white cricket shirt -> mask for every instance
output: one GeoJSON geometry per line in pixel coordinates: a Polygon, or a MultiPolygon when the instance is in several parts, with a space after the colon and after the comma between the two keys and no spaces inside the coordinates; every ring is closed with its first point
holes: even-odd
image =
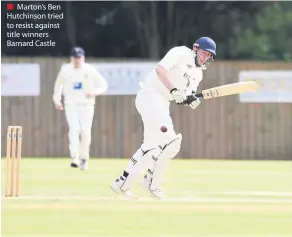
{"type": "MultiPolygon", "coordinates": [[[[195,65],[194,54],[192,50],[185,46],[179,46],[171,49],[158,64],[168,70],[170,75],[169,79],[174,86],[175,87],[180,90],[184,90],[188,93],[191,93],[192,91],[196,91],[199,84],[202,80],[203,76],[203,72],[201,71],[205,68],[198,67],[195,65]]],[[[154,68],[151,73],[147,76],[143,84],[143,88],[146,90],[161,94],[165,99],[166,99],[172,102],[173,98],[168,89],[164,85],[161,81],[154,68]]]]}
{"type": "Polygon", "coordinates": [[[96,95],[99,95],[107,91],[108,85],[106,81],[96,69],[92,66],[87,63],[82,63],[79,68],[74,68],[72,64],[69,63],[62,66],[60,70],[57,78],[55,82],[53,100],[55,104],[61,104],[61,96],[63,92],[64,100],[65,104],[70,104],[95,105],[95,97],[91,98],[86,98],[86,92],[90,92],[96,95]]]}

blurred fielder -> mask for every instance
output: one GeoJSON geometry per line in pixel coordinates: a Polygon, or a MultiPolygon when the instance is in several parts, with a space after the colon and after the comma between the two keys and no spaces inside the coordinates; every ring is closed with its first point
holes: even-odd
{"type": "Polygon", "coordinates": [[[94,67],[85,62],[85,53],[83,49],[79,47],[73,47],[71,57],[71,62],[62,66],[55,83],[53,98],[54,103],[57,110],[63,110],[65,107],[65,112],[69,130],[69,147],[70,155],[72,160],[71,167],[76,167],[80,166],[80,169],[84,170],[88,168],[88,163],[91,140],[91,130],[94,113],[95,97],[104,93],[107,91],[108,85],[106,81],[94,67]],[[64,96],[64,108],[61,101],[62,91],[64,96]]]}
{"type": "Polygon", "coordinates": [[[170,50],[147,77],[142,88],[137,94],[135,103],[138,111],[142,118],[144,129],[144,136],[143,143],[130,160],[127,166],[119,177],[111,184],[111,188],[116,192],[127,196],[134,197],[130,190],[134,180],[137,178],[141,171],[147,169],[147,172],[143,179],[141,184],[148,190],[153,198],[160,199],[164,197],[161,186],[163,175],[170,159],[174,158],[178,153],[181,147],[182,135],[175,133],[172,120],[169,111],[170,101],[174,101],[178,104],[182,104],[196,110],[200,103],[200,99],[194,96],[198,86],[202,79],[203,75],[203,71],[212,62],[216,53],[216,43],[210,38],[206,37],[202,37],[195,42],[192,50],[185,46],[175,47],[170,50]]]}

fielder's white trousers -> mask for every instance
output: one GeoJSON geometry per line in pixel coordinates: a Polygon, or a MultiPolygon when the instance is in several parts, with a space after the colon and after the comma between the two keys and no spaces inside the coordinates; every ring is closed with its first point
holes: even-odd
{"type": "Polygon", "coordinates": [[[141,149],[144,151],[155,148],[166,140],[170,140],[168,139],[176,136],[173,124],[169,109],[170,105],[170,102],[160,95],[160,94],[143,89],[138,92],[135,103],[137,110],[140,114],[143,122],[144,130],[144,136],[143,143],[141,149]],[[167,131],[162,133],[161,129],[162,127],[166,127],[167,131]]]}
{"type": "Polygon", "coordinates": [[[69,136],[69,146],[70,156],[83,159],[89,159],[90,154],[91,134],[92,123],[94,115],[94,105],[87,105],[65,104],[65,112],[68,125],[69,129],[68,138],[69,136]]]}

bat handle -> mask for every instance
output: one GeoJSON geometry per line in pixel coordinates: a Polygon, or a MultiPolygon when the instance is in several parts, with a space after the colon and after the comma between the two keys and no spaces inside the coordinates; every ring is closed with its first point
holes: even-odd
{"type": "MultiPolygon", "coordinates": [[[[203,98],[203,94],[201,93],[197,93],[196,95],[195,93],[195,97],[199,98],[203,98]]],[[[194,95],[193,93],[192,95],[188,95],[187,97],[189,100],[189,98],[194,96],[194,95]]],[[[185,103],[177,103],[180,104],[187,104],[185,103]]],[[[193,100],[192,99],[192,101],[193,101],[193,100]]]]}
{"type": "MultiPolygon", "coordinates": [[[[204,98],[202,93],[196,93],[195,96],[199,98],[204,98]]],[[[186,104],[184,103],[177,103],[180,104],[186,104]]],[[[188,95],[191,96],[193,95],[188,95]]]]}
{"type": "Polygon", "coordinates": [[[199,98],[203,98],[203,94],[201,93],[196,93],[195,96],[199,98]]]}

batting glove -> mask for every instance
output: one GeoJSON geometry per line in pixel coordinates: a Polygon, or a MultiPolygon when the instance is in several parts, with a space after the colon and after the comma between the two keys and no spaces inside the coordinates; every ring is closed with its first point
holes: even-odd
{"type": "Polygon", "coordinates": [[[183,104],[187,98],[186,93],[183,91],[179,91],[179,90],[175,88],[170,91],[170,92],[174,99],[177,104],[183,104]]]}
{"type": "Polygon", "coordinates": [[[191,103],[188,105],[193,109],[195,109],[200,105],[201,101],[200,99],[196,97],[198,99],[195,100],[191,103]]]}
{"type": "Polygon", "coordinates": [[[195,93],[192,94],[187,96],[187,98],[184,103],[189,106],[193,109],[195,109],[199,106],[201,102],[199,98],[195,96],[195,93]]]}

